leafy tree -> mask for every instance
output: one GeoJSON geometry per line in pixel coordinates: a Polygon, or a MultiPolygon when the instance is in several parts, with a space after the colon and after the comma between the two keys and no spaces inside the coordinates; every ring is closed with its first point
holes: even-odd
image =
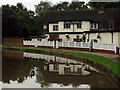
{"type": "Polygon", "coordinates": [[[70,5],[70,10],[79,10],[83,8],[84,4],[84,2],[72,2],[70,5]]]}
{"type": "Polygon", "coordinates": [[[57,4],[52,7],[51,10],[59,10],[57,11],[62,10],[69,10],[69,3],[67,2],[61,2],[57,4]]]}
{"type": "Polygon", "coordinates": [[[120,8],[120,1],[118,2],[89,2],[88,4],[91,8],[92,9],[100,9],[103,4],[105,8],[120,8]]]}
{"type": "Polygon", "coordinates": [[[43,15],[46,11],[50,10],[51,6],[51,3],[49,2],[45,2],[41,1],[38,5],[35,5],[35,11],[37,16],[39,16],[43,15]]]}

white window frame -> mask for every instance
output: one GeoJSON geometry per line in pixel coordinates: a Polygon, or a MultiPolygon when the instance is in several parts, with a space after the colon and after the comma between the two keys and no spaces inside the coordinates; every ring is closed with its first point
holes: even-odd
{"type": "Polygon", "coordinates": [[[59,29],[58,30],[58,25],[53,25],[53,31],[58,31],[59,29]]]}
{"type": "Polygon", "coordinates": [[[90,25],[90,29],[98,29],[98,23],[94,23],[91,23],[90,25]],[[95,24],[96,24],[96,28],[95,25],[95,24]]]}
{"type": "Polygon", "coordinates": [[[82,22],[81,22],[77,24],[77,29],[81,29],[82,27],[82,22]]]}
{"type": "Polygon", "coordinates": [[[71,24],[69,23],[64,23],[64,29],[70,29],[71,28],[71,24]]]}

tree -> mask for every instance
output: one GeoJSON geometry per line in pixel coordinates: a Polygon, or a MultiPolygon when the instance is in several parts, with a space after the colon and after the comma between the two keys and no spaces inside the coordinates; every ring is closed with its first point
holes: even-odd
{"type": "Polygon", "coordinates": [[[45,2],[41,1],[38,5],[35,5],[35,11],[37,16],[42,16],[46,11],[50,10],[51,6],[51,3],[49,2],[45,2]]]}
{"type": "Polygon", "coordinates": [[[118,2],[89,2],[88,4],[91,8],[92,9],[100,9],[103,4],[105,8],[120,8],[120,1],[118,2]]]}
{"type": "Polygon", "coordinates": [[[69,10],[69,3],[67,2],[61,2],[57,4],[52,7],[51,10],[59,10],[57,11],[62,10],[69,10]]]}
{"type": "Polygon", "coordinates": [[[83,9],[84,3],[85,2],[72,2],[70,5],[70,10],[78,10],[83,9]]]}
{"type": "Polygon", "coordinates": [[[3,5],[2,8],[3,13],[2,11],[3,17],[2,16],[3,23],[2,21],[3,25],[2,24],[3,28],[3,37],[25,37],[25,38],[30,36],[31,35],[33,34],[31,33],[30,32],[30,31],[33,32],[31,31],[35,29],[32,27],[35,27],[34,22],[34,12],[32,11],[28,11],[26,7],[23,7],[25,6],[21,4],[23,3],[17,3],[17,4],[16,6],[12,5],[11,6],[9,5],[3,5]]]}

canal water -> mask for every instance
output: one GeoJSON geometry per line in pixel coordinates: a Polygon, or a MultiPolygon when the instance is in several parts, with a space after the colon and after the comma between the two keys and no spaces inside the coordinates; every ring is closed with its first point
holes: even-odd
{"type": "Polygon", "coordinates": [[[109,79],[104,75],[99,72],[100,71],[94,68],[93,67],[81,62],[73,60],[60,57],[52,56],[43,54],[31,53],[30,52],[12,51],[4,50],[2,53],[2,88],[114,88],[114,86],[110,79],[109,79]]]}

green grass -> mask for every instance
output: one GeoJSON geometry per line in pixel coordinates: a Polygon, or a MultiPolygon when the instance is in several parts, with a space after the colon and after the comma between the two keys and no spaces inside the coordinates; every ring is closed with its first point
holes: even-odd
{"type": "Polygon", "coordinates": [[[114,58],[120,62],[120,56],[118,57],[114,58]]]}
{"type": "Polygon", "coordinates": [[[50,49],[38,48],[24,47],[9,46],[8,46],[3,46],[1,47],[7,48],[11,48],[22,49],[35,50],[39,50],[46,51],[55,52],[67,54],[78,56],[83,57],[89,59],[93,61],[97,61],[96,62],[106,66],[111,70],[115,73],[114,74],[118,76],[119,78],[120,76],[120,74],[118,69],[120,64],[114,62],[110,60],[109,59],[102,56],[100,56],[92,54],[83,53],[77,52],[66,51],[60,50],[54,50],[50,49]]]}

